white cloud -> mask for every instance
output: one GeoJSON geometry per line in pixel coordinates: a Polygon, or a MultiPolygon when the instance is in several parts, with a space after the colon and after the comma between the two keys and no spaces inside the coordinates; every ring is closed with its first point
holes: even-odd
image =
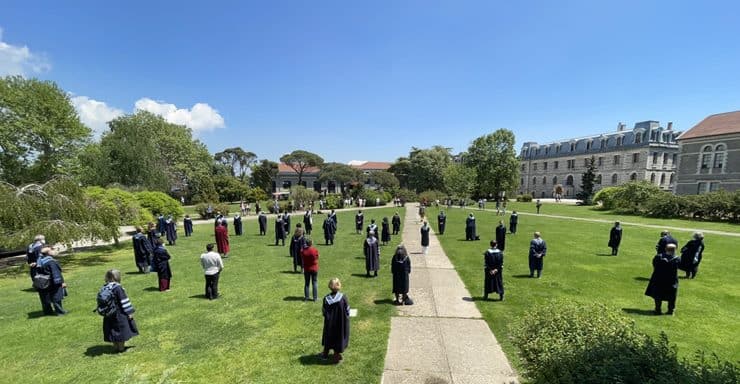
{"type": "Polygon", "coordinates": [[[107,122],[108,122],[124,114],[124,111],[120,109],[108,106],[105,102],[98,101],[85,96],[76,96],[71,98],[72,103],[80,116],[80,119],[84,124],[93,129],[96,136],[98,136],[107,129],[107,122]]]}
{"type": "Polygon", "coordinates": [[[147,98],[141,98],[135,102],[135,110],[141,110],[148,111],[161,116],[168,122],[187,126],[195,132],[204,131],[209,131],[225,126],[223,117],[216,110],[206,103],[196,103],[189,109],[177,108],[174,104],[157,101],[147,98]]]}
{"type": "Polygon", "coordinates": [[[45,72],[51,69],[51,65],[45,56],[42,54],[32,52],[27,46],[15,46],[2,41],[3,30],[0,27],[0,76],[13,75],[22,75],[24,76],[29,74],[45,72]]]}

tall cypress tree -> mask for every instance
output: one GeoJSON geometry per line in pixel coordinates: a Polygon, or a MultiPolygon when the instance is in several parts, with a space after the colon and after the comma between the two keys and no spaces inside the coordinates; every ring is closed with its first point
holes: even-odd
{"type": "Polygon", "coordinates": [[[586,171],[582,174],[581,191],[577,193],[576,197],[581,200],[582,200],[584,205],[592,205],[592,198],[594,194],[594,182],[596,178],[596,173],[595,158],[593,155],[588,161],[586,171]]]}

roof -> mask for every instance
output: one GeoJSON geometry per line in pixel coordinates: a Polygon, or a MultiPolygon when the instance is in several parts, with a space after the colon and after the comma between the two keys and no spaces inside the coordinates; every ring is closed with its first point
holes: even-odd
{"type": "Polygon", "coordinates": [[[740,133],[740,111],[735,111],[733,112],[729,112],[711,115],[707,117],[677,138],[678,140],[721,135],[725,134],[740,133]]]}
{"type": "MultiPolygon", "coordinates": [[[[281,173],[286,173],[297,174],[297,172],[287,164],[281,162],[279,163],[278,164],[278,172],[281,173]]],[[[304,170],[304,174],[318,173],[321,170],[317,167],[308,167],[304,170]]]]}
{"type": "Polygon", "coordinates": [[[391,167],[392,163],[386,162],[374,162],[368,161],[361,164],[349,164],[354,168],[356,168],[362,170],[387,170],[391,167]]]}

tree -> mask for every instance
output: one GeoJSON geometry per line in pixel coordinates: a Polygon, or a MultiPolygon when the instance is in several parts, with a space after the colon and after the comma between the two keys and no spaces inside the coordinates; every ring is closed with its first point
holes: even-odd
{"type": "Polygon", "coordinates": [[[331,162],[322,164],[317,181],[324,183],[323,182],[333,181],[339,183],[342,193],[344,193],[344,187],[348,184],[364,184],[366,177],[361,170],[342,163],[331,162]]]}
{"type": "Polygon", "coordinates": [[[300,185],[291,187],[290,197],[296,201],[297,205],[300,205],[300,203],[304,203],[304,206],[308,206],[309,202],[318,200],[319,196],[319,193],[312,189],[308,189],[300,185]]]}
{"type": "Polygon", "coordinates": [[[435,146],[429,149],[422,149],[412,148],[409,159],[410,163],[409,176],[408,182],[410,187],[414,189],[418,192],[429,190],[439,189],[444,185],[443,172],[451,162],[450,149],[440,146],[435,146]]]}
{"type": "Polygon", "coordinates": [[[219,152],[214,155],[214,159],[218,162],[229,167],[232,176],[237,177],[243,182],[247,174],[247,172],[256,160],[256,153],[244,151],[241,147],[235,147],[233,148],[228,148],[221,152],[219,152]]]}
{"type": "Polygon", "coordinates": [[[375,184],[379,185],[382,190],[394,190],[399,188],[400,184],[398,179],[392,173],[385,171],[375,171],[370,174],[370,179],[372,179],[375,184]]]}
{"type": "Polygon", "coordinates": [[[461,198],[468,198],[475,188],[476,184],[476,170],[459,163],[451,163],[444,171],[444,183],[446,191],[456,197],[461,198]]]}
{"type": "Polygon", "coordinates": [[[320,167],[324,162],[323,158],[316,154],[302,150],[296,150],[288,154],[283,155],[280,159],[280,161],[292,168],[298,174],[298,184],[301,184],[303,175],[308,168],[313,167],[320,167]]]}
{"type": "Polygon", "coordinates": [[[251,186],[260,188],[267,193],[272,192],[272,183],[278,173],[278,164],[268,160],[264,159],[252,166],[251,181],[251,186]]]}
{"type": "Polygon", "coordinates": [[[239,201],[249,195],[250,191],[247,185],[241,182],[238,178],[230,176],[218,176],[214,177],[214,186],[218,192],[219,200],[223,202],[239,201]]]}
{"type": "Polygon", "coordinates": [[[409,159],[405,157],[400,157],[391,166],[388,171],[394,175],[398,179],[401,188],[409,188],[409,175],[411,172],[411,163],[409,159]]]}
{"type": "Polygon", "coordinates": [[[594,192],[594,182],[596,178],[596,174],[595,157],[591,156],[587,163],[586,171],[582,174],[581,191],[577,193],[576,197],[581,200],[582,200],[584,205],[590,205],[592,204],[591,200],[593,196],[594,192]]]}
{"type": "Polygon", "coordinates": [[[28,79],[18,76],[0,78],[0,180],[4,180],[12,184],[20,184],[30,182],[44,182],[50,180],[53,175],[66,173],[69,165],[79,151],[89,140],[92,131],[81,123],[68,95],[53,82],[34,79],[28,79]]]}
{"type": "Polygon", "coordinates": [[[117,240],[118,236],[119,213],[115,206],[108,204],[100,204],[94,199],[89,198],[73,179],[66,177],[55,177],[43,184],[30,184],[19,187],[0,181],[0,213],[0,248],[15,249],[23,247],[37,234],[45,234],[48,244],[63,243],[68,245],[81,240],[117,240]]]}
{"type": "Polygon", "coordinates": [[[478,192],[482,195],[497,195],[502,192],[512,191],[518,188],[519,174],[519,163],[514,149],[515,137],[512,131],[505,129],[499,129],[492,133],[476,138],[469,148],[466,163],[471,165],[476,171],[476,177],[478,192]]]}

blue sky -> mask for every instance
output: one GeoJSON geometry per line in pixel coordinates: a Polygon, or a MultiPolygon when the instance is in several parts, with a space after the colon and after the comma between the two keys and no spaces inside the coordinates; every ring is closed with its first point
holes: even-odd
{"type": "Polygon", "coordinates": [[[567,1],[535,2],[476,1],[279,1],[251,2],[125,1],[5,1],[0,6],[0,74],[19,73],[55,81],[76,97],[76,104],[89,125],[102,126],[107,118],[139,108],[155,111],[174,121],[191,125],[213,153],[235,144],[271,160],[295,149],[306,149],[322,155],[327,161],[371,160],[390,161],[407,154],[411,146],[426,148],[438,144],[464,151],[474,138],[502,127],[515,131],[518,147],[525,141],[543,142],[616,130],[617,122],[633,123],[644,120],[674,121],[674,128],[686,130],[709,114],[740,109],[740,3],[706,1],[567,1]]]}

